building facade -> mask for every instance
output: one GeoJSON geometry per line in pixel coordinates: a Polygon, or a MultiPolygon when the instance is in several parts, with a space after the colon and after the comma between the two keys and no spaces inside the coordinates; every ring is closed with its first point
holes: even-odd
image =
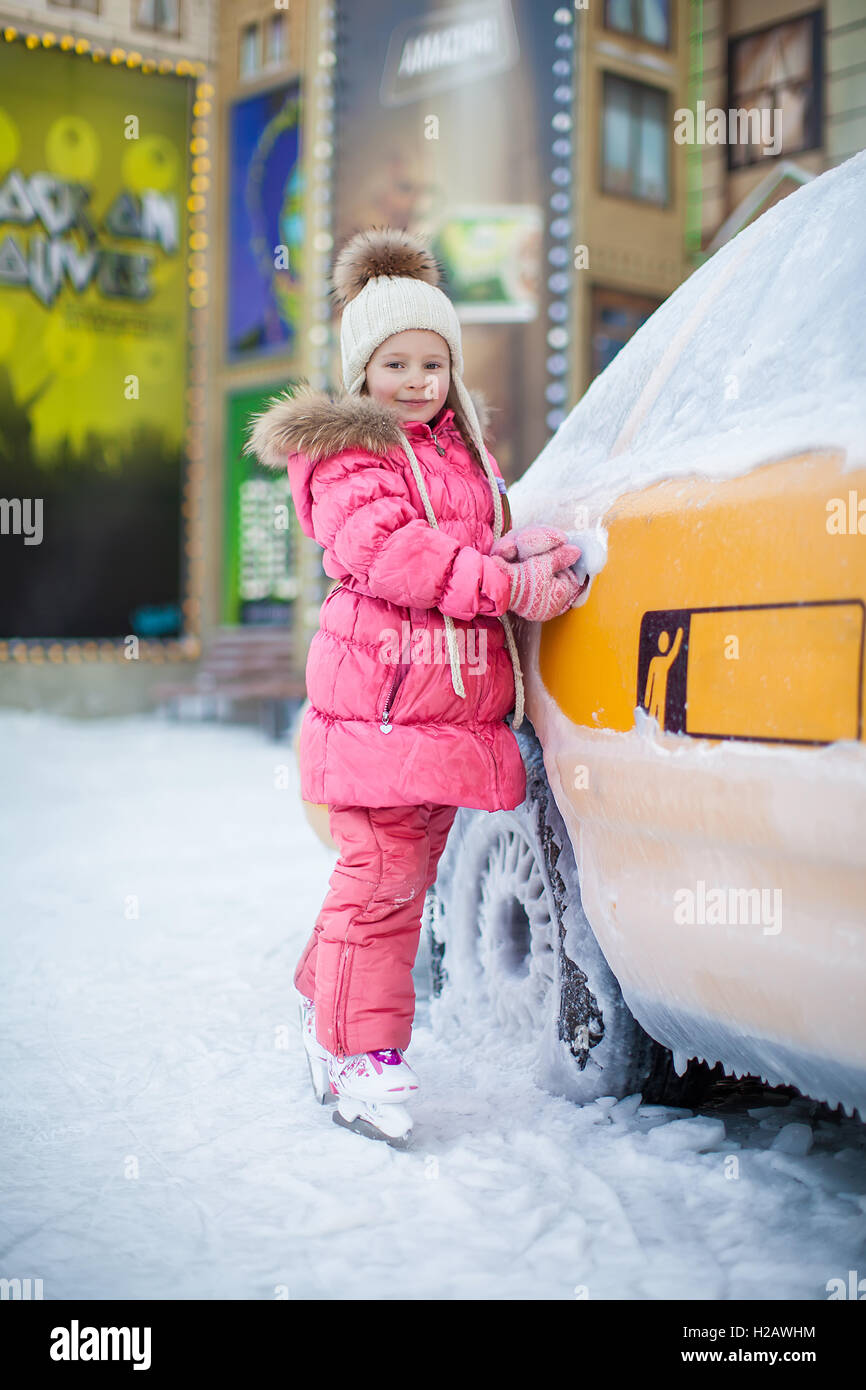
{"type": "Polygon", "coordinates": [[[45,538],[25,550],[25,513],[7,496],[0,550],[12,567],[0,632],[0,704],[86,715],[153,708],[162,685],[190,680],[220,633],[258,628],[285,633],[287,658],[300,674],[327,585],[319,548],[297,528],[287,481],[242,454],[251,416],[302,379],[325,391],[340,388],[339,322],[329,295],[333,257],[352,232],[378,222],[413,228],[430,240],[462,323],[467,384],[481,389],[494,411],[494,450],[508,480],[518,478],[597,375],[654,309],[716,249],[779,198],[866,145],[866,11],[861,0],[827,0],[823,7],[772,0],[614,0],[541,8],[531,0],[476,0],[468,7],[396,0],[100,0],[0,3],[0,240],[6,238],[0,297],[0,402],[16,488],[45,491],[45,538]],[[62,225],[45,193],[73,210],[62,225]],[[737,110],[756,112],[754,123],[729,125],[737,110]]]}
{"type": "MultiPolygon", "coordinates": [[[[760,137],[726,145],[705,141],[700,147],[700,180],[693,193],[692,217],[699,230],[701,250],[709,254],[797,186],[847,159],[866,146],[866,6],[862,0],[827,0],[824,5],[790,3],[783,0],[706,0],[700,7],[700,28],[696,30],[695,61],[706,111],[758,109],[771,115],[760,137]]],[[[759,133],[750,127],[749,137],[759,133]]]]}

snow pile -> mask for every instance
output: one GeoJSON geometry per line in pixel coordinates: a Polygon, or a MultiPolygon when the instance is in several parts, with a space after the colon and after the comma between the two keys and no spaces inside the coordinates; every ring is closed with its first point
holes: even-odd
{"type": "Polygon", "coordinates": [[[799,1123],[791,1123],[784,1126],[777,1134],[771,1144],[771,1148],[776,1151],[796,1155],[806,1155],[812,1147],[813,1137],[811,1126],[799,1123]]]}
{"type": "Polygon", "coordinates": [[[695,1117],[671,1122],[652,1132],[648,1139],[648,1147],[654,1151],[672,1157],[685,1152],[701,1152],[716,1149],[725,1142],[726,1135],[724,1123],[721,1119],[708,1117],[695,1117]]]}
{"type": "Polygon", "coordinates": [[[788,195],[705,262],[643,325],[590,387],[526,473],[508,490],[516,525],[544,520],[572,531],[588,524],[574,513],[582,506],[596,519],[618,495],[666,478],[694,474],[723,478],[810,448],[845,450],[847,469],[866,462],[866,150],[788,195]]]}

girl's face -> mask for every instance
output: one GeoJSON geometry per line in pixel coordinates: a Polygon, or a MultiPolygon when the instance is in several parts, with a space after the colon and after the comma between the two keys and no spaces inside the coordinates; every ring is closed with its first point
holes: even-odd
{"type": "Polygon", "coordinates": [[[371,397],[392,407],[402,420],[428,423],[444,405],[450,382],[450,351],[447,343],[439,334],[428,330],[406,330],[390,337],[378,347],[366,366],[366,386],[371,397]]]}

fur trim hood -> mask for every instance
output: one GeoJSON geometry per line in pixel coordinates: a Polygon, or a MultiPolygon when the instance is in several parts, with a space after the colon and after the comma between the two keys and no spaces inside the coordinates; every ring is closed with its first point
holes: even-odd
{"type": "MultiPolygon", "coordinates": [[[[381,456],[402,447],[401,424],[395,411],[370,397],[343,393],[334,398],[302,382],[291,394],[287,391],[271,399],[264,411],[253,417],[248,439],[242,453],[254,455],[262,465],[276,469],[286,468],[288,455],[303,453],[312,464],[348,448],[358,448],[381,456]]],[[[483,437],[487,444],[491,411],[482,392],[473,389],[469,394],[475,407],[483,437]]]]}

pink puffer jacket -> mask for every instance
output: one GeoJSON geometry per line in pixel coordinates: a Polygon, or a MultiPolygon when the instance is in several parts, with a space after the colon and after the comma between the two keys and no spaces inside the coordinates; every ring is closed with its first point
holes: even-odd
{"type": "MultiPolygon", "coordinates": [[[[515,808],[526,796],[525,772],[515,736],[504,720],[515,704],[514,671],[499,616],[508,610],[509,580],[489,555],[495,537],[491,484],[462,441],[450,408],[439,413],[432,426],[415,421],[402,425],[416,456],[439,529],[431,528],[409,461],[399,442],[400,425],[394,411],[366,396],[329,397],[303,385],[256,416],[247,449],[270,467],[287,466],[299,526],[324,548],[323,570],[341,583],[325,598],[306,664],[309,703],[300,732],[301,795],[309,802],[380,807],[428,802],[490,810],[515,808]],[[443,614],[453,618],[466,697],[454,693],[443,614]]],[[[472,394],[483,427],[487,418],[482,396],[472,394]]],[[[503,476],[487,450],[496,477],[503,476]]]]}

